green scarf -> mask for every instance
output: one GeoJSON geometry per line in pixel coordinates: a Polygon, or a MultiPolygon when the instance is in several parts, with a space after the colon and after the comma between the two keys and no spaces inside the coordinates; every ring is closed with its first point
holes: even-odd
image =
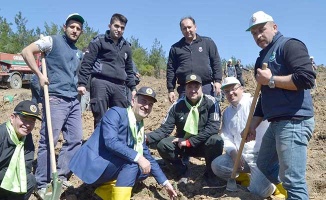
{"type": "Polygon", "coordinates": [[[143,155],[143,151],[144,133],[144,127],[143,120],[139,123],[138,127],[138,131],[137,128],[137,122],[135,117],[134,112],[133,112],[131,107],[128,107],[127,109],[129,122],[129,126],[132,132],[132,134],[134,141],[134,150],[136,150],[139,154],[143,155]]]}
{"type": "Polygon", "coordinates": [[[25,162],[24,151],[24,145],[25,137],[20,141],[17,136],[13,126],[11,124],[9,120],[6,124],[6,127],[9,134],[10,138],[16,146],[14,153],[10,161],[10,163],[4,177],[0,187],[6,190],[16,193],[26,193],[27,191],[27,179],[25,162]]]}
{"type": "Polygon", "coordinates": [[[184,98],[186,105],[190,110],[185,124],[183,129],[186,133],[184,137],[186,139],[194,135],[196,135],[198,134],[198,130],[199,114],[198,108],[202,101],[203,97],[203,95],[202,95],[198,103],[194,106],[193,106],[188,102],[186,96],[185,99],[184,98]]]}

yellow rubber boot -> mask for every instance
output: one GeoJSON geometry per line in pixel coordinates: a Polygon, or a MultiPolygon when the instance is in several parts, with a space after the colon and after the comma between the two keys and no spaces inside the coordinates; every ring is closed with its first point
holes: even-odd
{"type": "Polygon", "coordinates": [[[113,187],[112,190],[112,199],[110,200],[130,200],[131,196],[132,187],[113,187]]]}
{"type": "Polygon", "coordinates": [[[250,184],[250,177],[248,173],[239,173],[239,175],[236,179],[237,182],[240,182],[241,186],[248,187],[250,184]]]}
{"type": "Polygon", "coordinates": [[[282,184],[283,183],[280,183],[276,185],[276,188],[273,194],[275,196],[279,198],[281,198],[286,199],[287,197],[287,192],[284,188],[282,184]]]}
{"type": "Polygon", "coordinates": [[[112,200],[112,189],[115,185],[116,184],[116,180],[111,181],[107,182],[96,188],[95,192],[93,192],[104,200],[112,200]]]}

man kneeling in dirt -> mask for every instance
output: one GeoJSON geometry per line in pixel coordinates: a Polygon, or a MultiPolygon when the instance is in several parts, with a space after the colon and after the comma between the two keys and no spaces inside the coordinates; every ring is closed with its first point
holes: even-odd
{"type": "Polygon", "coordinates": [[[218,134],[220,123],[220,108],[218,103],[213,96],[203,94],[202,89],[202,78],[195,74],[190,74],[186,76],[185,96],[181,98],[171,106],[166,117],[160,127],[156,130],[146,135],[147,144],[153,144],[157,143],[157,149],[160,155],[170,169],[176,172],[177,178],[180,178],[179,183],[183,183],[187,184],[190,173],[187,164],[189,156],[200,157],[205,157],[206,167],[205,177],[206,181],[209,185],[220,186],[225,186],[225,181],[220,182],[211,170],[211,162],[218,156],[222,154],[223,148],[223,140],[218,134]],[[170,136],[175,127],[176,125],[176,136],[170,136]]]}
{"type": "MultiPolygon", "coordinates": [[[[234,77],[228,77],[223,80],[221,88],[226,96],[227,99],[230,104],[223,113],[221,135],[223,139],[226,153],[216,158],[212,163],[212,170],[217,176],[227,181],[231,176],[241,141],[241,133],[245,128],[253,98],[251,97],[250,93],[244,93],[244,90],[239,80],[234,77]]],[[[243,186],[248,188],[250,192],[265,198],[273,194],[283,198],[286,197],[281,194],[276,188],[263,174],[257,167],[256,162],[262,139],[263,136],[269,124],[267,121],[263,121],[256,129],[256,140],[245,143],[240,162],[240,165],[237,171],[238,175],[236,181],[243,186]]]]}
{"type": "Polygon", "coordinates": [[[36,180],[32,173],[32,163],[34,159],[34,150],[35,150],[31,133],[34,128],[36,120],[37,119],[41,120],[39,116],[39,110],[36,104],[28,100],[26,100],[19,103],[14,109],[14,111],[7,122],[0,125],[0,195],[0,199],[9,200],[13,199],[18,200],[29,199],[36,185],[36,180]]]}
{"type": "Polygon", "coordinates": [[[164,174],[155,160],[151,155],[148,148],[145,143],[144,134],[144,126],[143,119],[149,115],[152,110],[153,104],[157,101],[155,92],[150,87],[142,87],[137,92],[135,98],[131,100],[132,107],[125,108],[115,107],[110,108],[105,114],[96,128],[94,132],[88,140],[74,156],[71,161],[69,166],[72,172],[88,184],[97,184],[102,185],[96,189],[95,193],[105,200],[130,200],[132,188],[136,181],[144,180],[151,173],[157,181],[165,187],[171,199],[177,195],[172,186],[164,174]]]}

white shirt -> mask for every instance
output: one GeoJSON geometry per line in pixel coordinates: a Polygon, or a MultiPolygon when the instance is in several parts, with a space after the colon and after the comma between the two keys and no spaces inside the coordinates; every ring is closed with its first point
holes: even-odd
{"type": "MultiPolygon", "coordinates": [[[[230,152],[234,150],[238,150],[241,142],[241,133],[245,128],[248,117],[250,111],[250,107],[253,99],[249,93],[244,93],[242,98],[237,106],[229,105],[223,113],[221,135],[224,141],[224,148],[226,153],[230,155],[230,152]]],[[[256,130],[256,140],[245,143],[243,150],[242,155],[247,162],[250,162],[251,158],[253,158],[254,154],[257,154],[259,151],[262,139],[265,132],[269,125],[268,121],[262,121],[256,130]]]]}
{"type": "Polygon", "coordinates": [[[50,36],[46,36],[34,42],[39,48],[40,51],[46,53],[50,52],[52,50],[53,42],[52,37],[50,36]]]}

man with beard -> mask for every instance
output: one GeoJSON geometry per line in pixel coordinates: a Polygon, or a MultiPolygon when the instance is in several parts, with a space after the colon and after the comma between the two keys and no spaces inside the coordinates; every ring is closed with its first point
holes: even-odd
{"type": "MultiPolygon", "coordinates": [[[[22,50],[22,55],[28,65],[38,77],[41,86],[44,87],[45,84],[49,85],[49,96],[54,144],[56,146],[61,130],[65,141],[58,156],[58,176],[63,181],[63,185],[68,187],[72,185],[67,181],[71,174],[68,165],[71,158],[79,148],[82,142],[82,130],[81,111],[79,102],[77,98],[78,93],[77,88],[77,78],[76,71],[82,59],[82,53],[75,45],[82,32],[84,18],[77,13],[73,13],[67,17],[65,24],[63,28],[65,34],[61,35],[47,36],[36,41],[22,50]],[[46,61],[47,71],[47,75],[43,75],[36,64],[33,54],[40,53],[44,53],[46,61]]],[[[39,196],[43,198],[45,193],[46,185],[51,180],[48,132],[46,126],[46,115],[43,115],[42,123],[40,133],[41,137],[39,143],[36,173],[36,178],[39,196]]],[[[43,114],[46,106],[43,103],[43,114]]]]}
{"type": "Polygon", "coordinates": [[[90,105],[94,119],[94,127],[98,124],[108,108],[115,106],[126,108],[129,104],[127,97],[127,89],[129,88],[132,92],[132,96],[133,98],[136,92],[132,60],[132,54],[130,45],[123,37],[124,30],[128,21],[126,17],[120,14],[116,13],[111,18],[108,30],[103,34],[97,36],[91,41],[85,53],[78,75],[78,90],[81,95],[86,93],[86,86],[89,78],[91,78],[90,99],[90,105]]]}
{"type": "Polygon", "coordinates": [[[270,181],[279,187],[283,184],[286,190],[288,195],[287,199],[309,199],[305,176],[307,156],[307,147],[315,127],[313,104],[310,89],[313,88],[316,75],[313,71],[309,57],[308,50],[304,43],[297,39],[285,37],[278,31],[278,27],[271,16],[262,11],[258,11],[251,16],[248,31],[250,31],[256,44],[262,49],[260,52],[255,64],[255,69],[256,81],[261,85],[261,95],[258,101],[248,134],[247,139],[249,141],[254,139],[256,135],[256,127],[264,120],[268,120],[270,124],[263,138],[257,161],[257,166],[270,181]],[[265,70],[260,69],[264,63],[268,63],[268,68],[265,70]]]}

